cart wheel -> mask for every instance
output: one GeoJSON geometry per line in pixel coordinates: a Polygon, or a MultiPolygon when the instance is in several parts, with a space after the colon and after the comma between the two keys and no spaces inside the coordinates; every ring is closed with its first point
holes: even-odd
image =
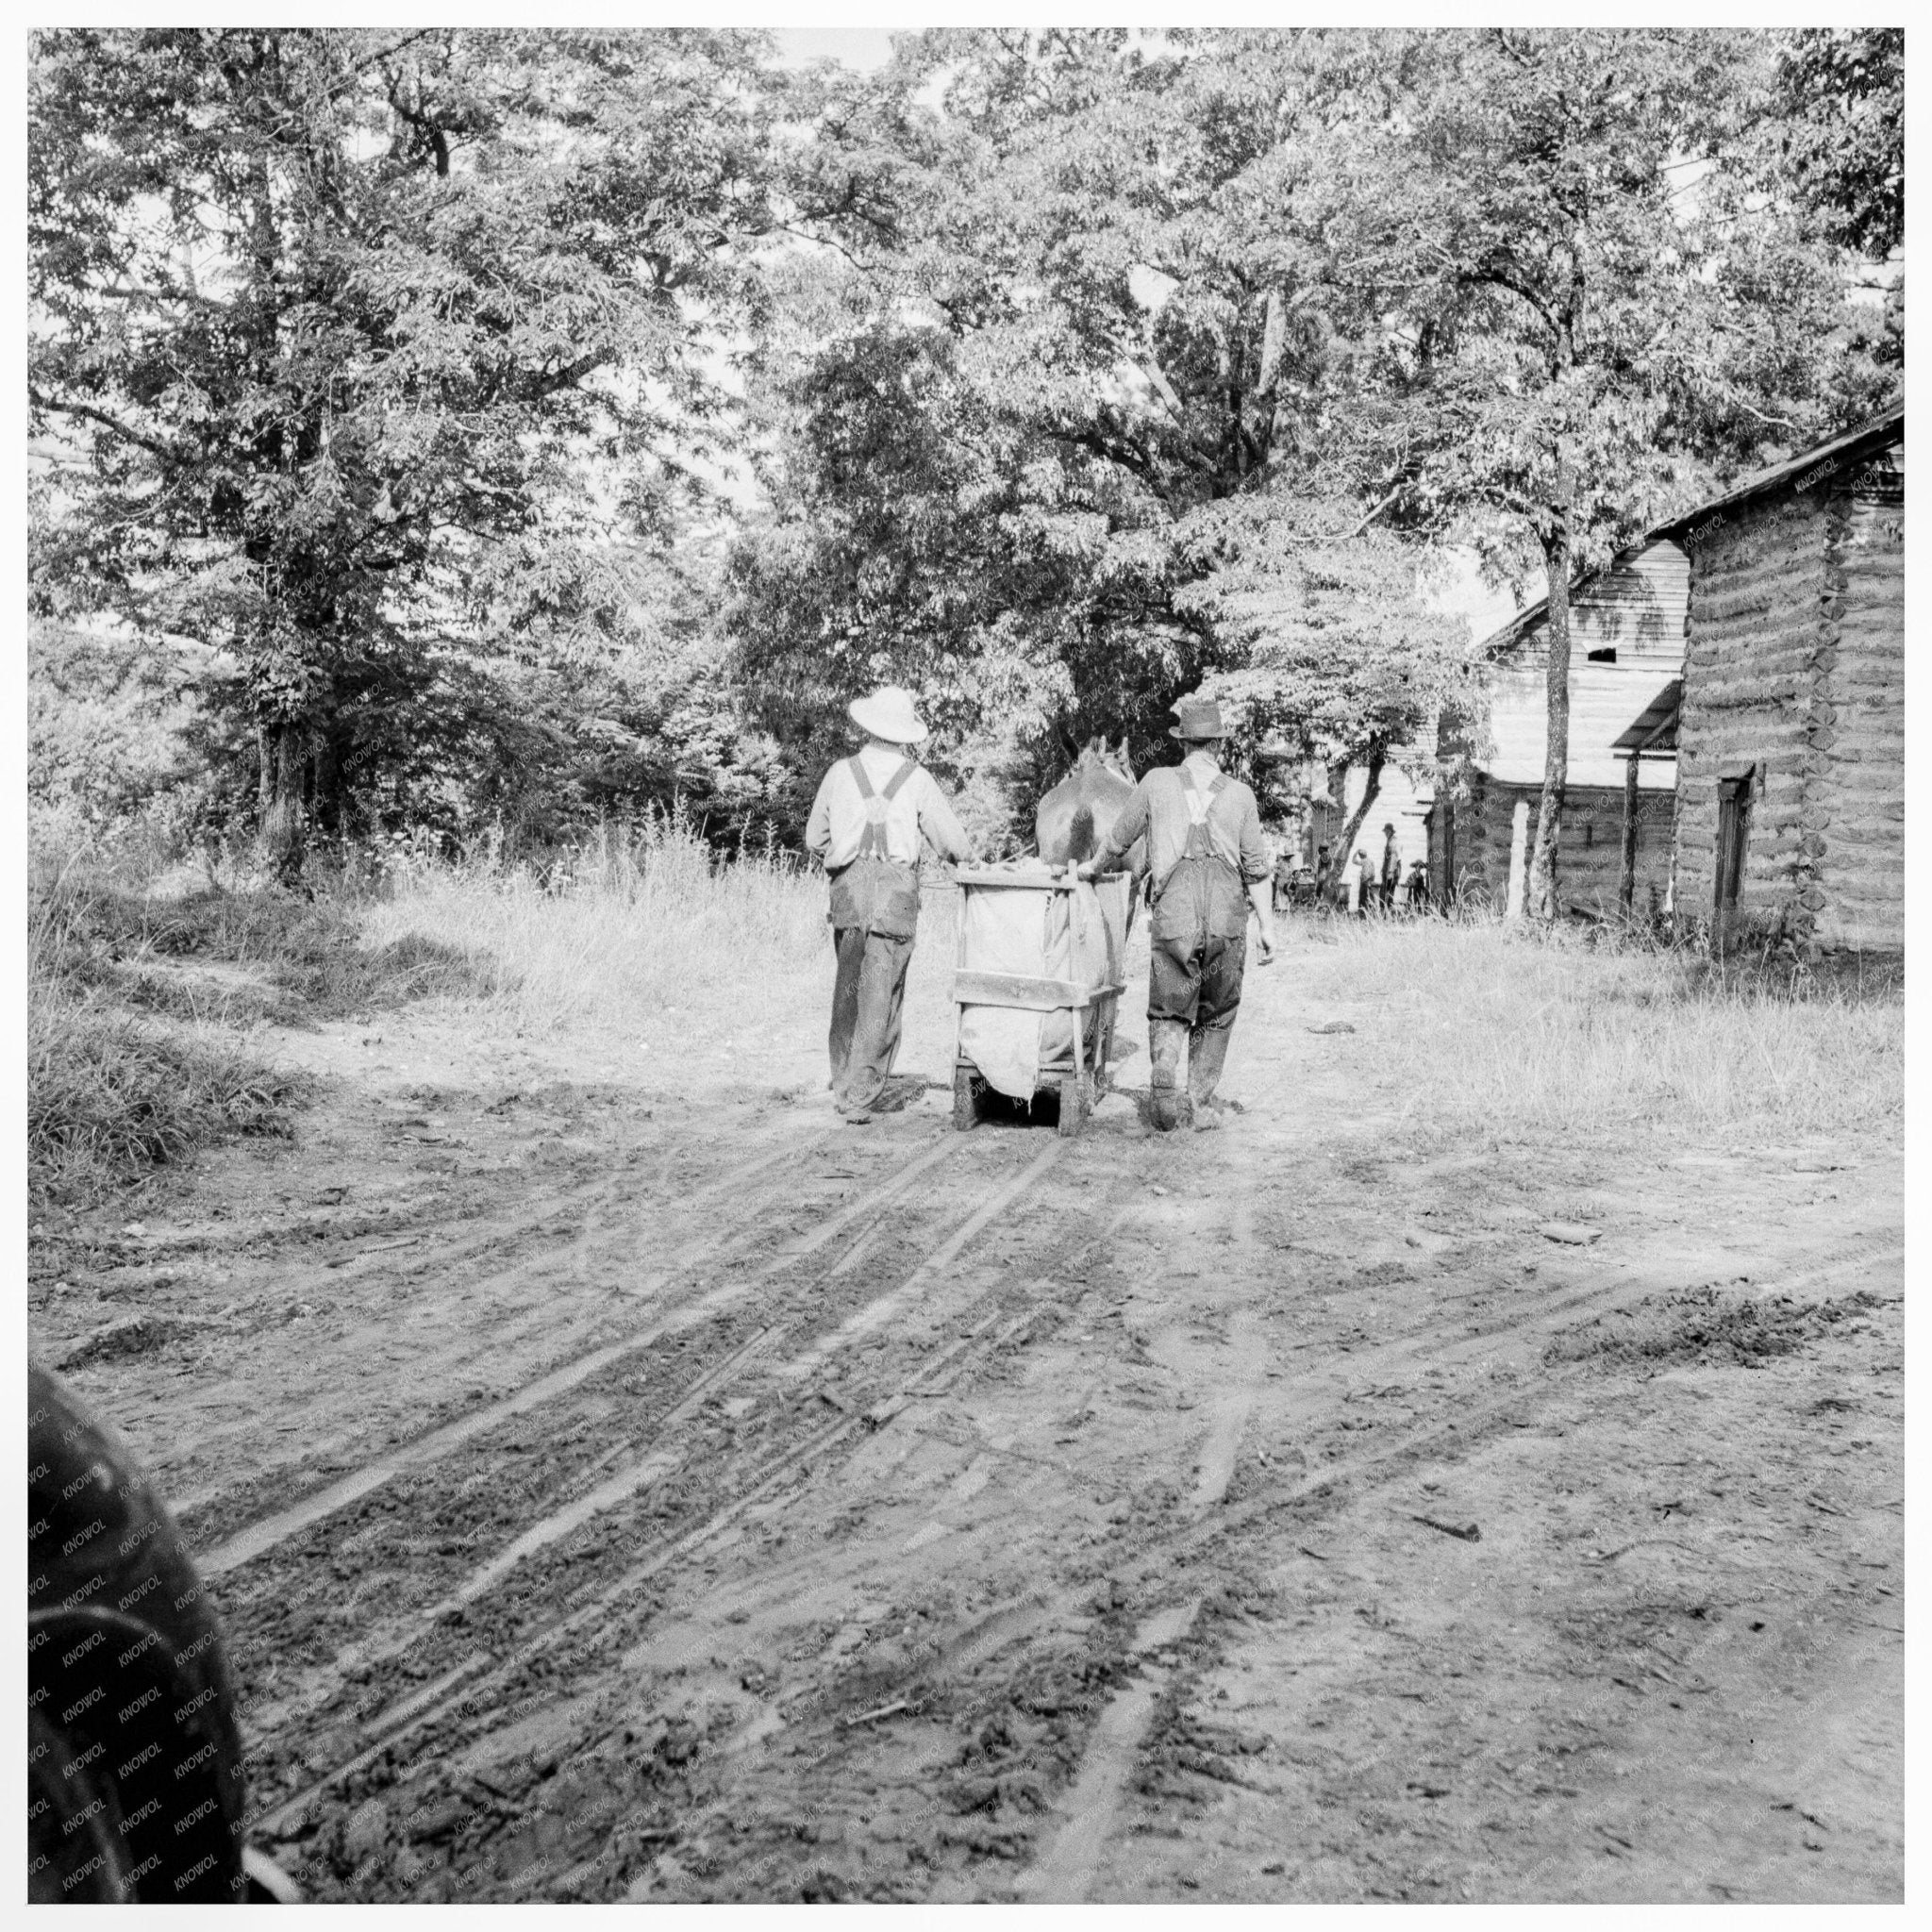
{"type": "Polygon", "coordinates": [[[968,1131],[979,1124],[979,1104],[976,1076],[968,1068],[958,1067],[955,1073],[953,1091],[953,1124],[958,1131],[968,1131]]]}
{"type": "Polygon", "coordinates": [[[1063,1137],[1074,1137],[1080,1133],[1092,1108],[1094,1099],[1093,1084],[1091,1074],[1083,1074],[1076,1080],[1071,1076],[1061,1080],[1058,1133],[1063,1137]]]}

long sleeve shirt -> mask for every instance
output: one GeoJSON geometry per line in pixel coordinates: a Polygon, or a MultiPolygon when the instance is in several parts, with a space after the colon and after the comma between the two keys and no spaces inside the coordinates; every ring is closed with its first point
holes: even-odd
{"type": "MultiPolygon", "coordinates": [[[[1102,866],[1121,858],[1143,833],[1148,837],[1150,872],[1158,891],[1184,853],[1191,824],[1180,767],[1160,767],[1144,774],[1095,859],[1102,866]]],[[[1210,849],[1238,872],[1244,884],[1258,884],[1270,877],[1273,858],[1260,827],[1258,809],[1251,789],[1228,777],[1209,803],[1206,822],[1210,849]]],[[[1196,750],[1182,761],[1198,790],[1204,791],[1221,774],[1214,758],[1196,750]]]]}
{"type": "MultiPolygon", "coordinates": [[[[968,854],[967,837],[939,785],[924,768],[916,766],[910,777],[885,806],[885,835],[888,857],[908,866],[920,863],[922,833],[944,858],[958,861],[968,854]]],[[[829,873],[838,871],[857,858],[866,821],[865,804],[847,760],[841,760],[825,773],[808,816],[805,841],[829,873]]],[[[858,753],[875,793],[881,798],[905,758],[896,748],[871,741],[858,753]]]]}

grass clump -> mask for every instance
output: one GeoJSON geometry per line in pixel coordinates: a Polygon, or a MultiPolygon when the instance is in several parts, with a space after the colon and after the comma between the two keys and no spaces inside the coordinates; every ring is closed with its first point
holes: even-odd
{"type": "Polygon", "coordinates": [[[43,984],[35,989],[29,1005],[27,1139],[31,1191],[49,1198],[91,1198],[154,1165],[180,1160],[199,1147],[238,1133],[286,1136],[308,1085],[304,1076],[267,1065],[215,1031],[158,1027],[43,984]]]}
{"type": "Polygon", "coordinates": [[[29,899],[28,1139],[30,1194],[38,1201],[76,1205],[233,1135],[286,1135],[312,1083],[252,1052],[238,1033],[259,1023],[304,1024],[436,992],[475,991],[480,980],[466,950],[416,936],[365,948],[350,908],[266,888],[225,890],[207,879],[163,893],[145,891],[92,853],[37,866],[29,899]]]}
{"type": "Polygon", "coordinates": [[[102,878],[69,876],[44,891],[41,912],[50,943],[63,955],[63,971],[101,983],[118,982],[130,1003],[192,1021],[243,1025],[261,1020],[288,1024],[348,1015],[431,995],[457,995],[487,990],[496,982],[463,946],[411,933],[373,948],[361,943],[360,924],[353,908],[333,899],[308,900],[271,887],[231,891],[215,886],[159,899],[102,878]],[[180,967],[210,965],[244,970],[231,974],[183,973],[180,967]]]}

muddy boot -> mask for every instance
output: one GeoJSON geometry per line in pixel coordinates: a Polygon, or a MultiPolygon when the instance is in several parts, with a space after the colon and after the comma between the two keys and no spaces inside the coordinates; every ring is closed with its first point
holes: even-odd
{"type": "Polygon", "coordinates": [[[1180,1097],[1177,1087],[1179,1062],[1182,1047],[1188,1036],[1185,1023],[1170,1021],[1151,1021],[1150,1025],[1150,1110],[1154,1126],[1159,1131],[1170,1131],[1180,1124],[1180,1097]]]}
{"type": "Polygon", "coordinates": [[[1223,1104],[1215,1095],[1224,1062],[1231,1028],[1213,1026],[1194,1029],[1191,1034],[1189,1056],[1189,1083],[1195,1130],[1209,1131],[1223,1124],[1224,1115],[1223,1104]]]}

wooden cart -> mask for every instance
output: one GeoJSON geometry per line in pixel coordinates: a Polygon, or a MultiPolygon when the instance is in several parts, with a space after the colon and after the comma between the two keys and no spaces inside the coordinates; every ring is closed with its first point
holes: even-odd
{"type": "MultiPolygon", "coordinates": [[[[1133,887],[1132,875],[1120,872],[1087,883],[1037,865],[964,867],[954,874],[960,891],[953,995],[955,1006],[954,1125],[963,1131],[978,1124],[987,1080],[965,1047],[968,1009],[988,1007],[1032,1013],[1067,1012],[1071,1021],[1069,1048],[1037,1063],[1035,1092],[1058,1089],[1058,1132],[1077,1136],[1108,1082],[1119,997],[1124,990],[1124,951],[1133,887]],[[1090,984],[1074,977],[989,970],[969,957],[969,913],[974,893],[1066,894],[1071,958],[1105,953],[1105,975],[1090,984]]],[[[1040,924],[1043,948],[1048,908],[1042,902],[1040,924]]]]}

